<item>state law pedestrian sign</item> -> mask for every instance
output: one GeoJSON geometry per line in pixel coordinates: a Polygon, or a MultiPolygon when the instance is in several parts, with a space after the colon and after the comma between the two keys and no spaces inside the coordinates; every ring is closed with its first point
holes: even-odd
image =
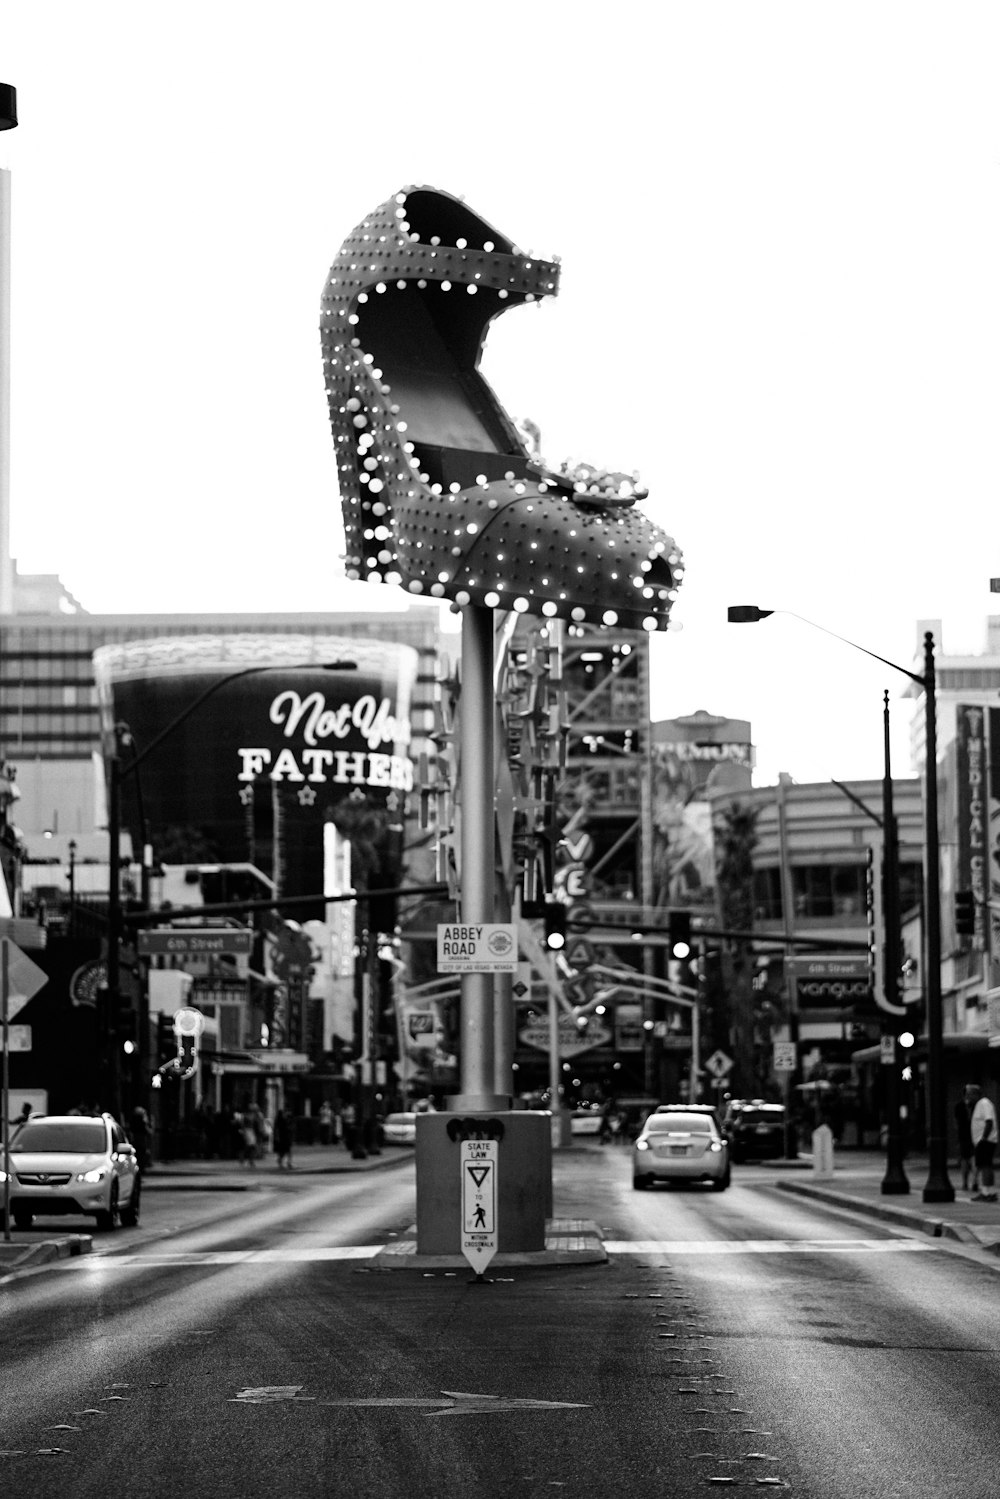
{"type": "Polygon", "coordinates": [[[518,973],[518,949],[516,924],[511,923],[450,923],[437,926],[437,971],[444,973],[518,973]]]}
{"type": "Polygon", "coordinates": [[[460,1167],[461,1171],[462,1253],[475,1271],[481,1275],[497,1252],[498,1240],[497,1209],[497,1185],[498,1143],[494,1140],[467,1140],[461,1142],[460,1167]]]}

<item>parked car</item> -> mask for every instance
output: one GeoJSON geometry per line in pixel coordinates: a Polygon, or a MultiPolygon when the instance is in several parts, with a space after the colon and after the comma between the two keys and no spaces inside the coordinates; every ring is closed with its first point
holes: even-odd
{"type": "Polygon", "coordinates": [[[382,1123],[382,1137],[385,1144],[390,1145],[415,1145],[416,1137],[416,1112],[396,1112],[386,1115],[382,1123]]]}
{"type": "Polygon", "coordinates": [[[695,1103],[665,1103],[659,1105],[655,1112],[659,1113],[678,1112],[686,1112],[703,1113],[709,1115],[722,1132],[722,1122],[720,1112],[714,1105],[695,1103]]]}
{"type": "Polygon", "coordinates": [[[31,1229],[34,1216],[93,1216],[99,1229],[112,1230],[120,1221],[124,1226],[137,1227],[140,1212],[141,1178],[136,1152],[123,1127],[108,1114],[97,1116],[71,1115],[36,1115],[21,1124],[11,1136],[9,1196],[12,1220],[17,1229],[31,1229]]]}
{"type": "Polygon", "coordinates": [[[602,1112],[600,1108],[584,1107],[576,1107],[572,1112],[571,1121],[571,1134],[576,1135],[598,1135],[602,1125],[602,1112]]]}
{"type": "Polygon", "coordinates": [[[633,1145],[633,1187],[637,1190],[647,1189],[657,1181],[707,1182],[718,1192],[730,1186],[730,1169],[728,1144],[711,1112],[667,1109],[653,1112],[648,1116],[633,1145]]]}
{"type": "Polygon", "coordinates": [[[729,1141],[733,1163],[740,1163],[749,1159],[773,1159],[785,1157],[786,1148],[786,1111],[784,1106],[760,1100],[734,1100],[729,1104],[723,1122],[723,1129],[729,1141]]]}

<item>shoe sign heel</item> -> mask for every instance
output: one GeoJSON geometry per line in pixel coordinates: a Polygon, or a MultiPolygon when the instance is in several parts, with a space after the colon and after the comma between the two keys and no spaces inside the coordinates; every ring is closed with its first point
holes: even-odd
{"type": "Polygon", "coordinates": [[[634,507],[635,487],[621,475],[590,484],[540,469],[478,368],[491,319],[507,308],[557,293],[559,265],[525,255],[458,200],[433,188],[409,188],[384,203],[347,238],[331,270],[324,295],[321,328],[326,382],[343,509],[348,576],[398,584],[415,594],[594,623],[664,630],[684,568],[675,542],[634,507]]]}

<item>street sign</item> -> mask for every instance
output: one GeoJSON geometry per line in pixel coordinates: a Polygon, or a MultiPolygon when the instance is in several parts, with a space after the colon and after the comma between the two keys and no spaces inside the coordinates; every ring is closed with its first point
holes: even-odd
{"type": "Polygon", "coordinates": [[[497,1252],[498,1242],[497,1199],[498,1141],[466,1140],[460,1146],[462,1231],[461,1236],[461,1251],[475,1272],[481,1275],[497,1252]]]}
{"type": "Polygon", "coordinates": [[[217,955],[248,955],[252,952],[254,933],[246,929],[229,928],[207,929],[140,930],[138,934],[138,950],[140,955],[210,956],[217,955]]]}
{"type": "Polygon", "coordinates": [[[0,937],[0,948],[6,952],[6,976],[7,980],[6,1009],[7,1021],[12,1020],[27,1003],[48,981],[48,975],[37,965],[8,937],[0,937]]]}
{"type": "Polygon", "coordinates": [[[785,975],[798,979],[860,979],[869,977],[869,958],[865,955],[844,954],[846,955],[789,956],[784,959],[785,975]]]}
{"type": "Polygon", "coordinates": [[[437,925],[437,969],[443,973],[518,973],[518,946],[516,925],[512,923],[455,923],[437,925]]]}
{"type": "Polygon", "coordinates": [[[705,1069],[713,1075],[716,1079],[720,1079],[728,1074],[733,1066],[733,1059],[720,1050],[716,1050],[704,1063],[705,1069]]]}
{"type": "MultiPolygon", "coordinates": [[[[614,1038],[610,1029],[599,1019],[593,1016],[587,1017],[587,1027],[582,1031],[572,1016],[560,1015],[558,1023],[558,1043],[560,1057],[564,1059],[611,1043],[614,1038]]],[[[547,1020],[541,1020],[519,1030],[518,1039],[524,1045],[544,1051],[550,1050],[550,1034],[547,1020]]]]}
{"type": "Polygon", "coordinates": [[[512,990],[515,1000],[530,1000],[532,993],[532,968],[530,962],[520,961],[517,967],[516,976],[512,985],[512,990]]]}
{"type": "Polygon", "coordinates": [[[794,1042],[783,1042],[779,1041],[773,1043],[773,1058],[772,1067],[775,1072],[794,1072],[796,1065],[796,1046],[794,1042]]]}
{"type": "Polygon", "coordinates": [[[595,961],[595,951],[591,942],[584,937],[571,937],[565,951],[565,959],[568,966],[578,972],[582,971],[590,967],[595,961]]]}
{"type": "Polygon", "coordinates": [[[8,1025],[7,1030],[7,1047],[10,1052],[28,1052],[32,1051],[32,1029],[30,1025],[23,1024],[21,1025],[8,1025]]]}

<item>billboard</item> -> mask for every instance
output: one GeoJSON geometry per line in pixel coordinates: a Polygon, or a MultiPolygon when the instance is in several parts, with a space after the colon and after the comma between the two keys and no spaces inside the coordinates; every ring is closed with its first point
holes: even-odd
{"type": "Polygon", "coordinates": [[[148,841],[162,859],[164,845],[187,841],[193,851],[187,862],[251,863],[275,880],[282,895],[310,894],[324,889],[324,825],[332,820],[353,843],[356,874],[374,884],[399,882],[385,865],[384,826],[401,827],[404,800],[413,783],[409,714],[418,655],[410,646],[342,637],[289,635],[171,636],[98,648],[94,660],[106,757],[117,746],[121,766],[122,816],[138,850],[148,841]],[[363,868],[365,839],[369,845],[369,869],[363,868]],[[132,771],[134,754],[146,756],[132,771]]]}

